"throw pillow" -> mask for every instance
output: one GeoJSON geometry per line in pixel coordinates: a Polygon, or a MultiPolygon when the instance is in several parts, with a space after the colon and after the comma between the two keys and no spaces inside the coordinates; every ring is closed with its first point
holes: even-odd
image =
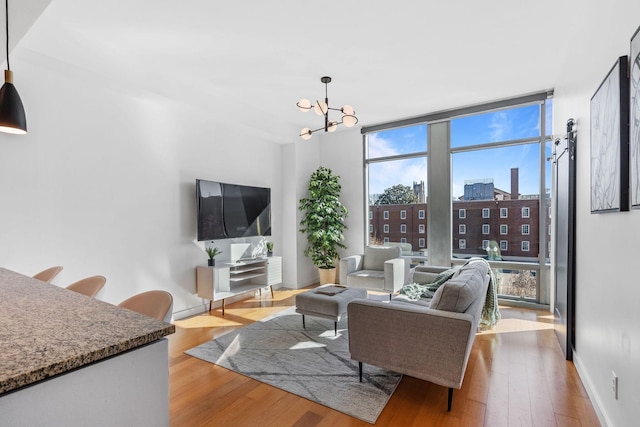
{"type": "Polygon", "coordinates": [[[430,308],[441,310],[464,313],[474,300],[478,297],[479,291],[483,283],[481,273],[476,269],[466,268],[461,270],[458,275],[441,285],[435,293],[430,305],[430,308]]]}

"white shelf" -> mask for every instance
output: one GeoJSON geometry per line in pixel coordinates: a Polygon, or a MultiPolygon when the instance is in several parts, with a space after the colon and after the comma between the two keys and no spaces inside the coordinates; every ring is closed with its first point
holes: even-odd
{"type": "Polygon", "coordinates": [[[198,266],[196,273],[196,286],[198,296],[211,301],[223,301],[223,314],[224,312],[224,300],[240,294],[281,283],[282,277],[281,257],[269,257],[248,260],[232,263],[221,264],[215,267],[198,266]]]}

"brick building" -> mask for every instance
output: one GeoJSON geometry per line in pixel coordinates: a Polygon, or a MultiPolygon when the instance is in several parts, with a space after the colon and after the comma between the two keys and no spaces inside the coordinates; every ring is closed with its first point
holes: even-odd
{"type": "MultiPolygon", "coordinates": [[[[463,257],[486,254],[489,246],[500,248],[494,254],[506,260],[537,258],[539,253],[539,217],[540,201],[538,196],[521,196],[518,192],[518,170],[514,168],[511,172],[511,193],[494,188],[491,180],[481,180],[481,186],[476,182],[465,183],[465,195],[475,194],[474,200],[465,200],[464,196],[457,200],[452,201],[452,250],[455,256],[463,257]],[[490,188],[494,197],[478,200],[481,188],[486,194],[486,188],[490,188]]],[[[369,210],[369,230],[370,242],[380,244],[392,242],[410,244],[413,251],[427,249],[427,203],[396,205],[370,205],[369,210]]],[[[547,242],[550,242],[550,215],[546,214],[544,225],[547,233],[547,242]]],[[[548,244],[544,250],[545,258],[550,257],[548,244]]]]}

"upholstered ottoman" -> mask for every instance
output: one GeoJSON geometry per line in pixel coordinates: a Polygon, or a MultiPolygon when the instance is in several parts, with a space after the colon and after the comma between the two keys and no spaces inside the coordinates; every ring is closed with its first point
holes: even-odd
{"type": "Polygon", "coordinates": [[[296,312],[302,314],[303,328],[305,327],[305,315],[320,317],[334,321],[334,331],[337,336],[337,323],[347,311],[347,306],[349,302],[355,299],[367,299],[367,290],[360,288],[352,288],[331,284],[327,284],[296,295],[295,301],[296,305],[296,312]]]}

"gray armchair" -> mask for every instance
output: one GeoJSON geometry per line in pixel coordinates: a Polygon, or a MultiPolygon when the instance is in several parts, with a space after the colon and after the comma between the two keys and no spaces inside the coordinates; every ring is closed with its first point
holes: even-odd
{"type": "Polygon", "coordinates": [[[340,284],[352,287],[364,288],[370,290],[393,293],[397,291],[405,284],[408,277],[410,262],[401,256],[401,247],[366,246],[364,250],[364,254],[355,255],[340,259],[339,267],[340,275],[340,284]]]}

